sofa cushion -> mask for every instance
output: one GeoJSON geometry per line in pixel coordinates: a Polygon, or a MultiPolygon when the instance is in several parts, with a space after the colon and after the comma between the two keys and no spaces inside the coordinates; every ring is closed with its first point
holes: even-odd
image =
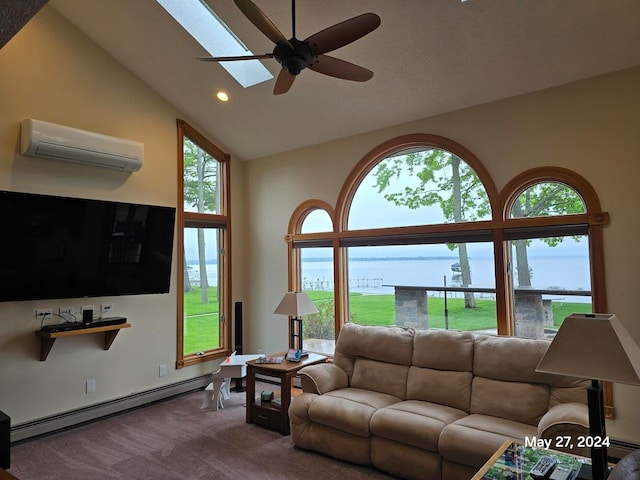
{"type": "Polygon", "coordinates": [[[371,419],[370,428],[371,434],[429,451],[437,451],[439,435],[444,426],[466,416],[466,412],[442,405],[421,401],[407,400],[376,411],[371,419]]]}
{"type": "Polygon", "coordinates": [[[356,357],[366,358],[392,364],[410,366],[412,358],[414,329],[395,327],[363,326],[352,323],[346,323],[341,329],[336,345],[334,356],[334,363],[345,371],[350,379],[352,375],[356,357]]]}
{"type": "Polygon", "coordinates": [[[444,427],[439,440],[438,449],[442,457],[454,462],[476,468],[480,468],[497,450],[505,440],[512,439],[523,442],[525,437],[532,437],[536,435],[538,429],[532,426],[506,419],[477,414],[472,414],[444,427]]]}
{"type": "Polygon", "coordinates": [[[560,387],[550,386],[550,396],[549,407],[551,407],[566,403],[578,403],[587,404],[587,388],[590,380],[584,380],[573,378],[573,386],[560,387]]]}
{"type": "Polygon", "coordinates": [[[345,388],[349,386],[349,380],[346,374],[343,370],[331,363],[321,363],[323,364],[310,365],[301,369],[298,373],[302,385],[303,391],[319,394],[325,393],[329,391],[341,388],[345,388]]]}
{"type": "Polygon", "coordinates": [[[368,438],[370,434],[369,427],[371,418],[376,410],[397,403],[400,399],[387,394],[349,387],[343,389],[335,390],[316,397],[308,408],[308,417],[312,422],[327,426],[355,435],[368,438]]]}
{"type": "MultiPolygon", "coordinates": [[[[371,463],[377,468],[400,478],[408,480],[433,480],[443,478],[441,475],[441,460],[438,452],[431,452],[416,448],[390,440],[375,436],[370,438],[371,454],[371,463]]],[[[383,478],[390,478],[385,475],[383,478]]],[[[374,478],[378,478],[377,474],[374,478]]]]}
{"type": "Polygon", "coordinates": [[[501,336],[479,335],[475,340],[473,371],[474,375],[499,380],[518,382],[541,383],[549,383],[551,375],[535,372],[537,366],[544,355],[550,343],[546,340],[535,340],[522,338],[501,336]]]}
{"type": "Polygon", "coordinates": [[[407,382],[407,400],[420,400],[437,403],[468,412],[470,407],[472,373],[460,371],[444,371],[411,366],[409,370],[407,382]]]}
{"type": "Polygon", "coordinates": [[[370,437],[363,437],[357,436],[323,425],[315,423],[310,423],[305,426],[301,425],[292,426],[292,434],[294,437],[296,446],[305,449],[320,452],[338,459],[362,465],[371,465],[371,446],[370,437]]]}
{"type": "Polygon", "coordinates": [[[470,413],[483,414],[507,419],[532,425],[536,425],[548,409],[549,389],[547,385],[516,382],[499,381],[481,377],[474,377],[472,384],[472,391],[470,413]]]}
{"type": "Polygon", "coordinates": [[[406,398],[407,390],[407,378],[409,370],[409,366],[388,363],[362,358],[357,358],[354,364],[353,374],[351,379],[350,386],[375,392],[385,393],[396,397],[403,400],[406,398]]]}
{"type": "Polygon", "coordinates": [[[474,337],[470,332],[462,332],[446,330],[418,330],[415,332],[412,365],[419,367],[425,367],[438,370],[457,371],[473,371],[474,337]]]}

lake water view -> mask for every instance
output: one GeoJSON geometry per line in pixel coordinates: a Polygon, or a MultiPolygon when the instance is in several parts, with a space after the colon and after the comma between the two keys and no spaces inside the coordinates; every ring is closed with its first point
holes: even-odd
{"type": "MultiPolygon", "coordinates": [[[[349,281],[350,291],[366,294],[394,294],[393,285],[412,286],[443,287],[445,282],[448,287],[459,286],[451,267],[459,260],[456,256],[435,258],[371,259],[356,259],[349,262],[349,281]]],[[[581,256],[549,256],[528,258],[532,274],[532,288],[558,290],[581,290],[590,291],[590,275],[588,258],[581,256]]],[[[329,260],[316,259],[312,261],[302,261],[303,289],[326,290],[333,290],[333,263],[329,260]]],[[[471,287],[495,288],[493,258],[470,258],[472,282],[471,287]]],[[[575,296],[570,299],[576,302],[591,302],[590,296],[575,296]]]]}
{"type": "MultiPolygon", "coordinates": [[[[369,295],[394,294],[393,285],[412,286],[443,287],[445,279],[447,287],[458,286],[451,267],[459,259],[455,256],[432,258],[425,257],[415,258],[404,258],[354,259],[349,262],[349,279],[350,291],[369,295]]],[[[590,275],[588,258],[581,256],[542,256],[528,258],[532,274],[532,288],[548,290],[581,290],[590,291],[590,275]]],[[[333,290],[333,262],[328,259],[314,259],[302,262],[303,290],[333,290]]],[[[471,287],[495,288],[493,264],[493,258],[470,258],[472,281],[471,287]]],[[[217,286],[217,264],[207,264],[207,274],[210,286],[217,286]]],[[[197,283],[199,279],[197,264],[188,265],[190,281],[197,283]]],[[[577,302],[591,302],[590,296],[572,296],[569,300],[577,302]]],[[[553,299],[553,294],[545,296],[553,299]]]]}

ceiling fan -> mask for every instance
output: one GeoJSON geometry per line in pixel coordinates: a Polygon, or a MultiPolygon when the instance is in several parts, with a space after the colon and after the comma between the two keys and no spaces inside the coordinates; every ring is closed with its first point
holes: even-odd
{"type": "Polygon", "coordinates": [[[250,0],[234,0],[239,9],[262,33],[275,43],[274,51],[263,55],[220,57],[198,57],[201,61],[219,62],[274,58],[281,64],[282,68],[276,80],[273,95],[285,94],[290,89],[297,75],[306,68],[327,75],[343,79],[363,82],[373,78],[373,72],[367,69],[343,60],[325,54],[353,42],[374,30],[380,25],[380,17],[373,13],[366,13],[349,19],[327,28],[303,40],[297,40],[295,30],[295,0],[292,0],[292,38],[287,39],[264,13],[250,0]]]}

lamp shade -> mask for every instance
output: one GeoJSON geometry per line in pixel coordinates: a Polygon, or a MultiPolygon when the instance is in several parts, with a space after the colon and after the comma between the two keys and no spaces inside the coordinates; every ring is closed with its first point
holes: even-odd
{"type": "Polygon", "coordinates": [[[287,292],[284,296],[274,312],[274,314],[280,314],[297,317],[301,315],[316,313],[319,311],[318,310],[306,293],[300,292],[287,292]]]}
{"type": "Polygon", "coordinates": [[[634,341],[617,317],[612,314],[574,314],[566,317],[542,360],[535,371],[582,378],[636,385],[640,385],[640,348],[634,341]]]}

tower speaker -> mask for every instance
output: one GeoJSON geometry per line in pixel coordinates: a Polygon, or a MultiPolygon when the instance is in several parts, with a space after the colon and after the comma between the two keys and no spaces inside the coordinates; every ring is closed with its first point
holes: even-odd
{"type": "Polygon", "coordinates": [[[10,469],[10,417],[1,411],[0,412],[0,468],[6,469],[10,469]]]}
{"type": "Polygon", "coordinates": [[[234,307],[234,349],[238,355],[243,353],[243,306],[242,302],[235,302],[234,307]]]}
{"type": "MultiPolygon", "coordinates": [[[[242,302],[234,302],[234,349],[238,355],[243,353],[243,306],[242,302]]],[[[245,391],[242,378],[234,378],[234,386],[230,390],[236,392],[241,392],[245,391]]]]}

